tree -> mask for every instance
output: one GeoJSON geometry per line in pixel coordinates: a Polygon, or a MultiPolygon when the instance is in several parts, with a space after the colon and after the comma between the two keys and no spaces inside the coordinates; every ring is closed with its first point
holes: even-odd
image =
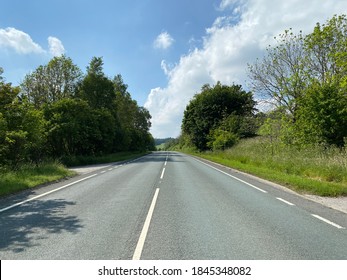
{"type": "Polygon", "coordinates": [[[0,167],[4,164],[6,160],[6,156],[8,152],[8,148],[6,144],[6,137],[7,127],[7,123],[1,112],[0,113],[0,167]]]}
{"type": "Polygon", "coordinates": [[[64,55],[59,57],[55,57],[46,65],[40,66],[32,73],[26,75],[21,85],[22,95],[28,98],[29,101],[34,104],[36,108],[40,108],[45,104],[55,102],[65,98],[73,97],[75,95],[76,89],[81,78],[82,74],[81,70],[74,64],[71,59],[64,55]]]}
{"type": "Polygon", "coordinates": [[[102,140],[98,126],[99,124],[96,116],[86,101],[77,99],[62,99],[53,104],[45,106],[44,115],[47,122],[46,127],[49,148],[52,156],[57,157],[65,156],[88,155],[96,154],[96,144],[98,140],[102,140]]]}
{"type": "Polygon", "coordinates": [[[7,111],[6,106],[12,103],[19,93],[19,88],[17,87],[12,87],[11,83],[7,83],[2,75],[3,75],[3,70],[0,66],[0,112],[5,112],[7,111]]]}
{"type": "Polygon", "coordinates": [[[342,90],[335,84],[322,84],[317,83],[311,85],[305,96],[301,101],[300,106],[298,123],[295,125],[297,130],[303,143],[307,144],[314,143],[333,145],[340,147],[344,146],[347,139],[347,96],[344,90],[342,90]]]}
{"type": "Polygon", "coordinates": [[[136,101],[132,99],[130,93],[127,91],[128,85],[124,83],[122,76],[119,74],[114,77],[113,82],[115,93],[116,115],[119,121],[121,126],[121,130],[122,140],[120,144],[122,145],[122,149],[131,150],[140,150],[153,149],[155,145],[153,137],[152,137],[149,132],[151,125],[151,121],[150,123],[151,116],[149,112],[146,108],[139,106],[136,101]]]}
{"type": "Polygon", "coordinates": [[[228,118],[232,114],[236,116],[249,116],[253,114],[255,104],[256,104],[250,92],[245,92],[240,85],[225,86],[218,82],[213,88],[207,85],[203,86],[201,93],[196,95],[190,102],[186,108],[183,119],[182,126],[183,133],[190,135],[192,142],[199,150],[207,150],[210,132],[218,127],[224,119],[228,118]]]}
{"type": "Polygon", "coordinates": [[[111,109],[114,105],[115,98],[115,94],[113,82],[108,78],[105,75],[103,71],[103,61],[101,57],[93,57],[87,69],[87,73],[81,83],[79,97],[87,101],[92,108],[107,108],[111,109]]]}
{"type": "Polygon", "coordinates": [[[342,15],[338,16],[336,15],[329,20],[328,20],[326,24],[317,23],[312,33],[307,35],[305,39],[305,47],[308,55],[307,60],[307,71],[311,80],[319,81],[322,84],[341,83],[342,81],[346,81],[347,73],[347,19],[346,15],[342,15]]]}
{"type": "Polygon", "coordinates": [[[254,91],[263,97],[263,99],[277,107],[283,107],[291,113],[295,120],[295,116],[297,108],[297,101],[302,96],[305,89],[306,82],[305,67],[305,61],[306,55],[304,45],[304,38],[301,32],[297,35],[294,34],[291,29],[281,34],[277,40],[277,45],[274,47],[269,46],[267,49],[267,53],[262,60],[258,60],[252,65],[248,65],[248,76],[254,91]]]}
{"type": "MultiPolygon", "coordinates": [[[[275,48],[270,46],[264,59],[249,66],[249,76],[254,89],[259,93],[264,94],[268,100],[273,100],[278,108],[283,108],[283,114],[281,120],[281,140],[287,144],[313,144],[322,143],[332,145],[343,146],[346,135],[346,117],[347,63],[347,15],[336,15],[324,24],[317,23],[312,33],[305,36],[301,34],[295,35],[289,31],[285,31],[275,48]]],[[[265,122],[271,128],[271,119],[265,122]]]]}
{"type": "Polygon", "coordinates": [[[21,163],[29,161],[37,161],[41,159],[43,144],[45,138],[43,132],[42,116],[39,111],[34,109],[32,105],[27,102],[27,100],[22,100],[18,98],[19,91],[19,87],[12,87],[11,83],[6,83],[4,78],[2,76],[3,70],[0,68],[0,157],[2,162],[16,169],[21,163]]]}
{"type": "Polygon", "coordinates": [[[43,157],[45,153],[45,145],[44,123],[41,111],[34,108],[32,104],[28,103],[26,100],[22,101],[16,98],[11,103],[6,106],[6,112],[2,114],[2,123],[3,131],[0,142],[2,146],[1,150],[4,157],[4,162],[11,167],[17,168],[21,163],[28,162],[39,162],[43,157]]]}

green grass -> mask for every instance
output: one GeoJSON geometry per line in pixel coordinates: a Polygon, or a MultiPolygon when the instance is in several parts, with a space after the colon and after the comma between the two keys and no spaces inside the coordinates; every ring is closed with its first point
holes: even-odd
{"type": "MultiPolygon", "coordinates": [[[[62,179],[71,176],[75,175],[75,173],[67,169],[63,164],[56,162],[47,162],[39,165],[29,164],[21,166],[18,170],[10,170],[0,167],[0,197],[44,184],[62,179]]],[[[81,157],[67,158],[63,159],[65,164],[69,166],[87,165],[92,164],[107,163],[128,160],[147,154],[146,152],[121,152],[104,156],[94,157],[81,157]]]]}
{"type": "Polygon", "coordinates": [[[73,176],[75,173],[65,168],[62,164],[55,162],[51,162],[47,163],[43,163],[39,165],[24,165],[17,170],[3,170],[0,174],[0,196],[6,195],[30,188],[50,182],[56,181],[69,176],[73,176]]]}
{"type": "Polygon", "coordinates": [[[305,193],[323,196],[347,196],[347,151],[333,148],[312,147],[303,149],[292,147],[277,145],[270,145],[267,139],[260,137],[256,138],[243,140],[238,144],[226,151],[198,153],[190,152],[189,153],[260,177],[283,185],[300,193],[305,193]]]}

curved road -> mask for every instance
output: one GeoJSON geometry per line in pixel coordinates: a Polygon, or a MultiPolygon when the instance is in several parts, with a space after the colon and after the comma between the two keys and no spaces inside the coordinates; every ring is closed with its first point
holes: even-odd
{"type": "Polygon", "coordinates": [[[279,189],[229,169],[179,153],[167,152],[156,152],[131,162],[117,164],[55,184],[8,197],[0,201],[0,259],[172,259],[285,259],[347,259],[347,214],[323,206],[294,194],[279,189]]]}

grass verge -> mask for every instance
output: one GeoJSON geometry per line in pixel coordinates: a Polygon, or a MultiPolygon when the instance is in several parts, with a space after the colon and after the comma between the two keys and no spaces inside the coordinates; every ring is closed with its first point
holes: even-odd
{"type": "Polygon", "coordinates": [[[331,149],[322,149],[318,147],[303,149],[299,150],[293,147],[269,147],[266,139],[260,138],[243,140],[232,148],[226,151],[206,152],[200,153],[189,151],[183,151],[190,154],[198,156],[221,164],[283,185],[297,192],[332,197],[347,196],[347,162],[346,151],[331,149]]]}
{"type": "MultiPolygon", "coordinates": [[[[31,164],[23,165],[17,170],[12,170],[0,169],[0,197],[38,186],[44,184],[62,179],[71,176],[75,175],[75,172],[68,170],[63,164],[56,162],[48,162],[37,165],[31,164]]],[[[94,157],[82,157],[64,158],[63,161],[66,166],[77,166],[115,162],[133,159],[147,154],[147,152],[122,152],[104,156],[94,157]]]]}
{"type": "Polygon", "coordinates": [[[43,163],[39,165],[24,165],[17,170],[14,171],[12,170],[3,171],[0,175],[0,196],[11,194],[17,192],[50,182],[56,181],[66,177],[74,175],[75,173],[65,168],[62,164],[55,162],[51,162],[47,163],[43,163]]]}

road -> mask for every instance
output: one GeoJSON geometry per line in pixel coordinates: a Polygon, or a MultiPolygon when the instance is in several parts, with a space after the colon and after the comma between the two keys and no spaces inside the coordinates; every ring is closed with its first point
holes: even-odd
{"type": "Polygon", "coordinates": [[[86,260],[99,259],[103,260],[112,259],[174,259],[178,260],[193,259],[279,259],[283,260],[308,259],[347,259],[347,214],[331,209],[309,200],[229,169],[179,153],[169,152],[156,152],[131,162],[116,164],[55,184],[22,193],[0,200],[0,259],[79,259],[86,260]]]}

